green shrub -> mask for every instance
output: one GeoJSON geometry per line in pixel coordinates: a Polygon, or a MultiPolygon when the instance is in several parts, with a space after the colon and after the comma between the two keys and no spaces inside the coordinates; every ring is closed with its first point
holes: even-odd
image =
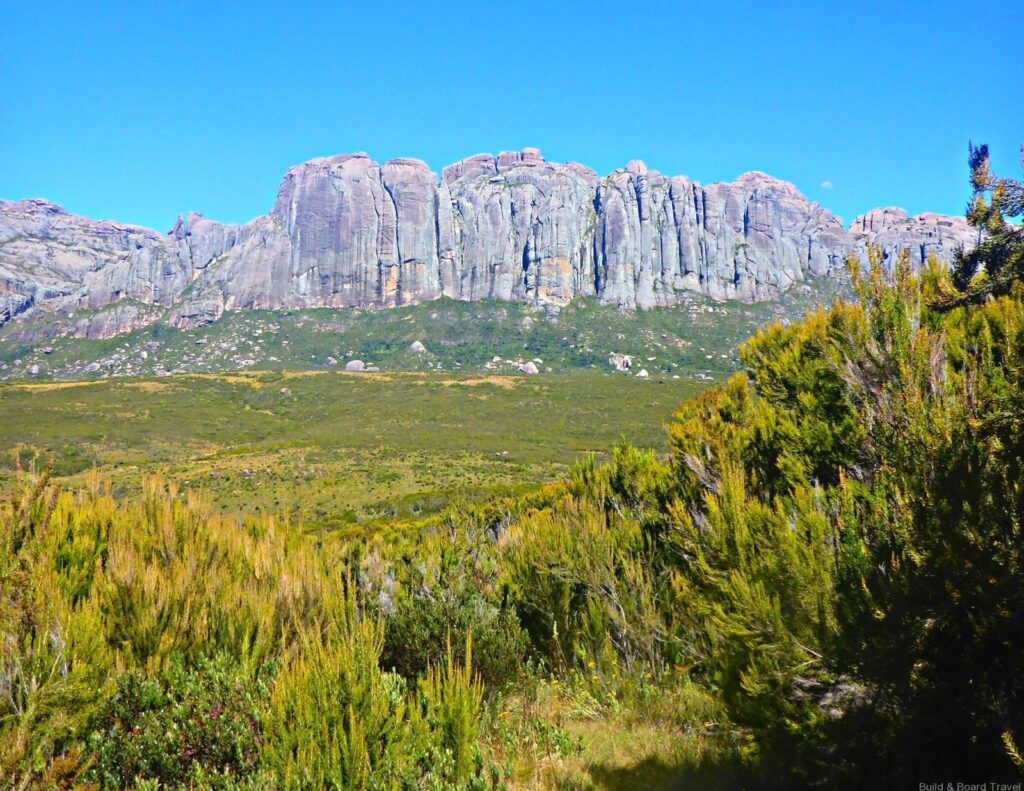
{"type": "Polygon", "coordinates": [[[322,628],[310,628],[302,633],[297,652],[284,664],[275,686],[268,717],[268,744],[263,756],[264,764],[283,788],[317,788],[362,789],[370,787],[371,780],[384,784],[395,781],[407,772],[406,701],[402,685],[380,670],[378,662],[382,643],[382,627],[359,612],[351,584],[347,586],[348,593],[322,628]]]}
{"type": "Polygon", "coordinates": [[[115,694],[104,704],[89,742],[95,760],[90,774],[103,788],[123,788],[142,781],[157,782],[161,788],[189,788],[196,784],[211,788],[226,788],[254,772],[262,742],[262,719],[269,693],[265,683],[240,677],[237,666],[225,656],[201,661],[191,669],[177,661],[157,678],[149,678],[134,670],[119,677],[115,694]]]}
{"type": "Polygon", "coordinates": [[[328,788],[357,790],[398,787],[452,789],[491,787],[498,777],[486,768],[478,743],[482,713],[482,686],[471,670],[472,648],[467,639],[463,663],[457,663],[449,649],[444,665],[432,667],[414,693],[399,674],[382,672],[379,663],[383,640],[383,627],[358,607],[353,586],[347,585],[348,594],[322,630],[309,630],[304,634],[298,651],[281,671],[271,700],[263,762],[276,787],[293,789],[328,788]]]}
{"type": "Polygon", "coordinates": [[[479,747],[479,741],[483,696],[483,685],[473,671],[473,638],[467,635],[461,660],[456,660],[450,640],[446,641],[446,655],[443,663],[433,665],[419,685],[424,719],[433,733],[431,749],[426,756],[428,772],[437,774],[440,767],[445,766],[447,779],[454,788],[462,787],[474,778],[482,778],[483,760],[479,747]]]}
{"type": "Polygon", "coordinates": [[[46,472],[0,506],[0,777],[14,787],[27,787],[58,775],[71,778],[77,775],[78,753],[75,742],[103,691],[110,659],[103,644],[96,612],[72,608],[62,596],[61,580],[50,553],[43,550],[52,539],[61,503],[68,502],[50,483],[46,472]]]}
{"type": "Polygon", "coordinates": [[[414,679],[422,675],[431,667],[445,660],[447,650],[453,650],[456,662],[464,661],[463,647],[467,634],[473,634],[473,668],[492,692],[509,684],[521,675],[526,647],[526,638],[514,611],[464,584],[458,584],[453,588],[442,588],[403,600],[386,622],[384,647],[381,659],[382,667],[393,670],[407,679],[414,679]],[[449,640],[455,647],[445,649],[449,640]]]}

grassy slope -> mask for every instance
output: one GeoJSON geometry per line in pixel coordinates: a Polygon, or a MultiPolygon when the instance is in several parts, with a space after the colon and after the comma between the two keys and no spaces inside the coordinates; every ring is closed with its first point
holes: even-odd
{"type": "Polygon", "coordinates": [[[453,497],[482,497],[556,477],[583,452],[605,452],[623,436],[633,443],[658,447],[665,441],[661,426],[676,404],[707,381],[721,380],[737,367],[736,345],[766,321],[791,318],[844,287],[840,280],[823,279],[792,289],[778,303],[714,303],[695,294],[677,308],[627,313],[581,298],[557,313],[518,303],[439,301],[389,310],[238,311],[196,330],[179,330],[161,323],[109,340],[88,340],[65,337],[19,341],[25,322],[15,321],[0,331],[0,379],[39,383],[0,387],[0,476],[14,446],[25,445],[24,458],[52,459],[58,474],[79,476],[94,465],[122,491],[137,490],[141,473],[166,475],[208,492],[225,510],[272,509],[334,526],[435,510],[453,497]],[[652,375],[647,383],[612,370],[611,353],[628,354],[652,375]],[[346,360],[356,358],[381,366],[383,374],[340,375],[346,360]],[[517,360],[541,359],[540,369],[561,375],[517,376],[517,360]],[[49,389],[46,380],[75,380],[68,389],[49,389]],[[416,354],[408,347],[419,339],[428,352],[416,354]],[[296,371],[323,373],[324,377],[296,376],[296,371]],[[26,373],[33,364],[41,367],[37,377],[26,373]],[[249,370],[244,376],[214,372],[249,370]]]}
{"type": "MultiPolygon", "coordinates": [[[[0,329],[0,379],[71,379],[247,369],[326,369],[332,357],[342,366],[347,359],[358,358],[387,370],[482,370],[515,371],[514,361],[539,358],[554,371],[583,368],[610,369],[609,354],[631,354],[638,366],[683,377],[720,378],[738,365],[735,347],[758,327],[771,320],[797,318],[810,306],[844,289],[842,279],[819,279],[791,289],[779,301],[752,305],[713,302],[698,295],[686,295],[686,303],[673,308],[626,313],[589,299],[577,299],[557,314],[519,303],[485,301],[468,303],[445,299],[408,307],[371,311],[343,309],[229,312],[216,323],[193,330],[179,330],[159,322],[140,330],[103,341],[57,336],[25,341],[30,320],[17,320],[0,329]],[[427,354],[415,354],[408,347],[417,340],[426,345],[427,354]],[[28,373],[32,366],[39,366],[38,375],[28,373]],[[495,355],[506,362],[492,365],[495,355]]],[[[53,317],[40,317],[36,321],[54,321],[53,317]]]]}

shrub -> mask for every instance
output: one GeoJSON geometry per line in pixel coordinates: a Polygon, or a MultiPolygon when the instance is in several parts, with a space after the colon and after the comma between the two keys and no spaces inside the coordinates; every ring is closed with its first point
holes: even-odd
{"type": "Polygon", "coordinates": [[[186,788],[198,783],[209,788],[230,787],[232,783],[251,774],[256,767],[262,742],[262,717],[269,693],[262,680],[252,681],[239,675],[237,666],[224,655],[188,668],[179,660],[157,678],[149,678],[134,670],[118,678],[116,693],[104,704],[89,742],[95,759],[90,776],[104,788],[123,788],[143,781],[158,782],[162,788],[186,788]]]}
{"type": "Polygon", "coordinates": [[[62,597],[59,577],[50,555],[42,550],[54,533],[54,512],[65,499],[48,483],[48,471],[0,506],[0,776],[13,787],[27,787],[58,775],[71,778],[77,774],[78,760],[74,742],[103,689],[109,658],[105,653],[95,612],[72,609],[62,597]]]}
{"type": "MultiPolygon", "coordinates": [[[[499,555],[492,530],[487,530],[487,516],[477,509],[464,506],[451,509],[424,537],[423,542],[409,563],[398,568],[405,594],[394,598],[389,595],[385,623],[385,636],[381,659],[382,667],[396,672],[411,681],[424,674],[433,666],[446,662],[449,645],[457,663],[463,662],[467,635],[472,634],[474,670],[491,693],[505,687],[521,676],[527,648],[527,640],[512,603],[501,592],[498,585],[499,555]]],[[[367,573],[368,564],[364,562],[361,572],[367,584],[373,575],[367,573]]],[[[369,589],[382,586],[368,584],[369,589]]]]}
{"type": "Polygon", "coordinates": [[[383,627],[358,607],[352,585],[347,585],[348,594],[322,630],[309,630],[303,635],[299,650],[282,669],[271,702],[263,762],[276,787],[293,789],[328,788],[357,790],[395,787],[448,789],[485,788],[497,782],[494,772],[487,772],[478,744],[481,716],[482,686],[471,670],[472,649],[467,639],[463,664],[455,661],[449,649],[444,666],[433,666],[414,694],[401,676],[381,671],[379,663],[383,640],[383,627]]]}
{"type": "Polygon", "coordinates": [[[432,666],[420,684],[423,712],[427,725],[433,730],[432,749],[426,756],[434,766],[433,771],[437,772],[437,766],[447,764],[449,782],[456,787],[463,786],[472,778],[481,776],[483,761],[478,744],[483,697],[483,685],[473,671],[472,637],[467,635],[461,660],[456,660],[450,640],[446,641],[445,663],[432,666]],[[442,756],[448,757],[449,761],[441,762],[442,756]]]}
{"type": "Polygon", "coordinates": [[[268,718],[268,742],[263,762],[282,788],[312,788],[365,789],[374,781],[384,786],[405,774],[409,761],[404,686],[393,677],[381,672],[378,664],[382,641],[382,627],[358,611],[351,584],[345,599],[322,629],[311,628],[303,632],[298,650],[284,665],[275,686],[268,718]]]}
{"type": "Polygon", "coordinates": [[[448,650],[453,651],[456,663],[465,660],[463,647],[467,634],[472,634],[474,646],[473,667],[490,690],[496,690],[512,682],[521,674],[526,646],[525,635],[513,610],[464,585],[453,588],[445,588],[403,600],[394,614],[387,618],[384,647],[381,659],[382,667],[393,670],[407,679],[415,679],[432,666],[444,662],[448,650]],[[450,640],[456,646],[446,648],[450,640]]]}

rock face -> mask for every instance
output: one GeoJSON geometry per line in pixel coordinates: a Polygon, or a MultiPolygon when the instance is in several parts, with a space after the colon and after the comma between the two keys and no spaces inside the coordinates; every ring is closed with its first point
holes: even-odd
{"type": "Polygon", "coordinates": [[[185,329],[217,320],[225,310],[292,307],[393,306],[438,298],[519,300],[556,308],[578,295],[596,295],[602,302],[630,309],[674,304],[689,290],[718,299],[761,300],[773,298],[805,277],[836,272],[852,251],[864,259],[867,238],[880,245],[889,261],[905,247],[918,265],[932,254],[948,261],[958,245],[971,246],[976,235],[962,218],[926,214],[910,217],[899,208],[875,209],[857,218],[847,230],[834,215],[803,197],[793,185],[753,171],[732,182],[703,186],[682,176],[666,177],[636,161],[602,179],[583,165],[548,163],[535,148],[470,157],[445,168],[439,181],[419,159],[395,159],[380,165],[362,153],[316,159],[288,170],[271,212],[244,225],[224,225],[190,212],[165,234],[133,226],[78,217],[44,200],[0,201],[0,326],[20,314],[61,313],[76,336],[107,337],[162,319],[185,329]]]}
{"type": "Polygon", "coordinates": [[[71,215],[59,206],[43,200],[0,201],[0,322],[39,303],[56,300],[65,301],[83,308],[100,308],[122,299],[169,306],[190,282],[191,272],[174,239],[146,229],[112,222],[97,222],[71,215]]]}
{"type": "MultiPolygon", "coordinates": [[[[287,252],[270,261],[269,282],[256,284],[238,297],[240,307],[255,301],[265,301],[269,307],[291,304],[354,306],[388,306],[437,297],[440,293],[437,238],[437,181],[424,162],[410,159],[393,160],[380,166],[363,153],[313,160],[290,170],[282,183],[271,217],[284,236],[280,244],[287,252]]],[[[233,269],[247,269],[244,256],[232,256],[233,269]]]]}
{"type": "Polygon", "coordinates": [[[593,171],[574,163],[559,165],[545,162],[535,148],[503,153],[497,157],[478,155],[444,169],[440,190],[445,216],[442,238],[442,254],[451,264],[444,280],[444,293],[460,299],[488,298],[565,304],[576,294],[595,294],[592,253],[592,241],[596,220],[594,198],[597,176],[593,171]]]}
{"type": "Polygon", "coordinates": [[[809,202],[791,185],[753,171],[728,184],[721,183],[703,187],[684,177],[667,178],[635,161],[603,180],[596,191],[599,220],[595,244],[597,290],[603,300],[629,308],[674,304],[682,290],[696,290],[718,299],[762,300],[774,297],[807,274],[824,275],[836,269],[854,244],[840,222],[829,212],[809,202]]]}

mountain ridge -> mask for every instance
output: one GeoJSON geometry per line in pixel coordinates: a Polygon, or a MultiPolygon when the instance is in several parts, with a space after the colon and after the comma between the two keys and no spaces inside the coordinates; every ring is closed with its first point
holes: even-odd
{"type": "Polygon", "coordinates": [[[219,223],[193,211],[179,218],[166,234],[137,225],[80,217],[43,198],[0,202],[0,327],[22,313],[36,318],[47,311],[97,311],[102,317],[80,331],[86,336],[108,337],[147,325],[159,314],[183,329],[211,322],[228,310],[251,308],[384,307],[418,303],[444,296],[465,300],[489,299],[563,305],[576,296],[595,296],[603,303],[631,310],[673,305],[687,292],[748,302],[772,299],[810,275],[834,275],[850,253],[863,257],[869,235],[888,259],[905,247],[918,265],[931,253],[948,262],[956,248],[974,242],[974,233],[963,218],[924,213],[911,217],[896,207],[872,209],[846,226],[827,209],[806,199],[795,186],[760,171],[748,171],[733,181],[703,185],[684,176],[666,177],[637,159],[603,177],[580,163],[549,163],[535,147],[522,150],[473,155],[443,168],[439,178],[421,159],[397,158],[379,164],[363,152],[316,158],[290,168],[282,179],[272,210],[243,224],[219,223]]]}

